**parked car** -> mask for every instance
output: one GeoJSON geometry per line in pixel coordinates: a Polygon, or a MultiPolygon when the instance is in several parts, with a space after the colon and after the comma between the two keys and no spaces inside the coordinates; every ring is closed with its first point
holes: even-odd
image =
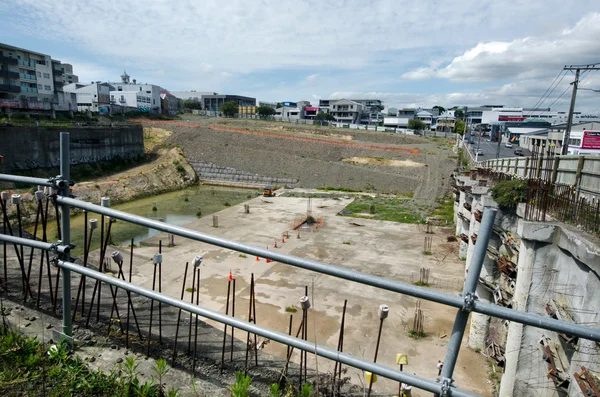
{"type": "Polygon", "coordinates": [[[475,148],[474,153],[479,155],[483,155],[483,150],[481,149],[476,149],[475,148]]]}
{"type": "Polygon", "coordinates": [[[514,150],[514,154],[518,156],[524,156],[524,153],[522,149],[518,148],[514,150]]]}
{"type": "Polygon", "coordinates": [[[505,145],[506,148],[512,148],[513,146],[510,142],[506,142],[505,145]]]}

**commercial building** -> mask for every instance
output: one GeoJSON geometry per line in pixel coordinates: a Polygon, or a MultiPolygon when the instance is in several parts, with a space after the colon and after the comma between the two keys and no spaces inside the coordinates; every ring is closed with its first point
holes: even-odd
{"type": "Polygon", "coordinates": [[[189,91],[171,91],[170,93],[176,97],[177,98],[183,100],[190,100],[198,102],[201,102],[201,97],[204,95],[216,95],[216,93],[212,92],[201,92],[193,90],[189,91]]]}
{"type": "MultiPolygon", "coordinates": [[[[554,125],[525,133],[519,136],[519,145],[523,148],[530,150],[532,152],[541,152],[545,154],[561,154],[564,135],[566,128],[566,123],[554,125]]],[[[584,123],[573,124],[570,132],[568,154],[588,155],[589,154],[600,155],[600,136],[597,134],[585,134],[586,131],[600,131],[600,122],[582,122],[584,123]]]]}
{"type": "Polygon", "coordinates": [[[149,95],[151,100],[150,105],[150,111],[157,114],[162,112],[162,104],[161,92],[168,91],[160,86],[154,84],[138,83],[136,79],[132,79],[125,71],[121,77],[121,81],[117,82],[109,82],[110,85],[113,86],[115,91],[123,92],[130,91],[136,91],[147,94],[149,95]]]}
{"type": "Polygon", "coordinates": [[[143,91],[116,91],[113,86],[113,90],[110,91],[110,98],[111,112],[113,113],[134,111],[144,113],[151,113],[151,103],[152,99],[151,95],[143,91]]]}
{"type": "Polygon", "coordinates": [[[72,66],[68,64],[62,64],[59,60],[54,60],[48,55],[0,43],[0,107],[5,109],[36,110],[75,110],[75,104],[73,95],[65,95],[63,89],[65,78],[65,66],[68,71],[67,75],[73,80],[78,76],[72,75],[72,66]]]}
{"type": "Polygon", "coordinates": [[[160,92],[161,104],[161,113],[164,115],[171,116],[175,115],[179,113],[182,106],[182,100],[178,98],[168,91],[165,90],[160,92]]]}
{"type": "Polygon", "coordinates": [[[95,113],[110,113],[110,92],[115,88],[108,83],[103,83],[99,81],[89,84],[73,83],[64,86],[64,92],[70,93],[74,93],[76,96],[77,111],[84,112],[89,111],[95,113]]]}
{"type": "Polygon", "coordinates": [[[239,106],[256,106],[256,100],[255,98],[236,95],[221,95],[214,93],[215,94],[203,95],[201,97],[202,106],[204,110],[213,111],[219,111],[220,106],[227,102],[235,102],[239,106]]]}

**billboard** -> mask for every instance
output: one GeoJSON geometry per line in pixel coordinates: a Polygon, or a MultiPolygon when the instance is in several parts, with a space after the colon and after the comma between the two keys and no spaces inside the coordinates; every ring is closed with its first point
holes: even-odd
{"type": "Polygon", "coordinates": [[[583,134],[582,142],[581,147],[583,149],[600,149],[600,131],[597,131],[585,130],[583,134]]]}
{"type": "Polygon", "coordinates": [[[14,100],[0,99],[0,107],[3,108],[21,108],[19,100],[14,100]]]}

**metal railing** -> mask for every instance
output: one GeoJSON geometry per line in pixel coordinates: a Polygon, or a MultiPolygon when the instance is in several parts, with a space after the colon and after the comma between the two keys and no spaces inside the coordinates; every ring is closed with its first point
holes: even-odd
{"type": "Polygon", "coordinates": [[[56,191],[51,198],[60,206],[62,214],[70,214],[70,208],[74,207],[183,237],[236,251],[258,256],[300,268],[395,292],[457,308],[457,314],[449,341],[441,375],[438,380],[430,380],[377,363],[362,359],[245,321],[135,285],[92,269],[73,263],[70,257],[70,216],[61,216],[62,228],[62,240],[54,244],[0,234],[0,240],[12,244],[31,247],[54,252],[57,256],[54,261],[62,272],[62,336],[69,341],[72,337],[70,271],[201,316],[329,359],[437,394],[447,396],[476,396],[469,392],[456,388],[452,378],[470,312],[476,312],[520,323],[600,342],[600,329],[558,320],[478,301],[475,292],[496,215],[496,209],[485,210],[470,267],[461,297],[401,282],[363,273],[338,266],[280,253],[181,227],[170,225],[138,216],[85,202],[69,197],[69,134],[62,131],[60,140],[61,156],[61,175],[51,179],[23,177],[0,174],[0,181],[18,182],[53,187],[56,191]]]}

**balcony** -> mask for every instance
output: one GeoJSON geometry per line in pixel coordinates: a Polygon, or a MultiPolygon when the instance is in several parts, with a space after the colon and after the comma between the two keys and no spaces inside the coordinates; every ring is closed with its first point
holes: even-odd
{"type": "Polygon", "coordinates": [[[38,93],[38,89],[33,87],[21,87],[21,91],[20,92],[37,93],[38,93]]]}
{"type": "Polygon", "coordinates": [[[37,78],[35,74],[21,73],[19,73],[19,75],[20,79],[25,80],[33,81],[37,81],[37,78]]]}
{"type": "Polygon", "coordinates": [[[12,65],[16,65],[18,64],[18,60],[14,58],[4,56],[0,56],[0,63],[4,63],[12,65]]]}
{"type": "Polygon", "coordinates": [[[62,76],[64,72],[62,70],[58,69],[53,69],[53,71],[54,75],[61,76],[62,76]]]}
{"type": "Polygon", "coordinates": [[[20,77],[18,72],[14,72],[6,70],[0,70],[0,77],[16,79],[19,79],[20,77]]]}
{"type": "Polygon", "coordinates": [[[36,66],[36,62],[32,61],[30,61],[18,60],[18,63],[21,67],[34,69],[35,71],[36,66]]]}
{"type": "Polygon", "coordinates": [[[4,84],[0,84],[0,92],[14,93],[18,93],[21,92],[21,88],[20,86],[4,84]]]}

